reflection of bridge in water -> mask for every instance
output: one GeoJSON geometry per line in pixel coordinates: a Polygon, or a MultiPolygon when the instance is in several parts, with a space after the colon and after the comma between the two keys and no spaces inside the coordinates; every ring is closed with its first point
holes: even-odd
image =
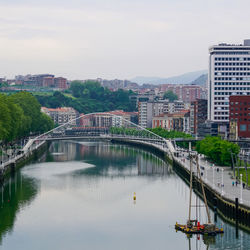
{"type": "Polygon", "coordinates": [[[88,161],[92,154],[97,155],[98,157],[103,163],[104,168],[109,165],[110,157],[120,166],[122,162],[126,162],[126,165],[132,164],[135,158],[138,171],[137,175],[167,175],[173,173],[172,166],[151,152],[145,151],[137,147],[133,147],[119,144],[112,144],[104,142],[97,142],[75,141],[64,141],[58,142],[56,141],[51,144],[50,148],[49,153],[53,159],[53,161],[60,162],[79,160],[87,161],[85,162],[90,163],[94,163],[93,161],[89,162],[88,161]]]}

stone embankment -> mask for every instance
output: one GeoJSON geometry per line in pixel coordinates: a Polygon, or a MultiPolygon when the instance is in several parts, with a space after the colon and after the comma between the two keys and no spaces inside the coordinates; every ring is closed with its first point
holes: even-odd
{"type": "Polygon", "coordinates": [[[48,143],[45,141],[40,141],[39,143],[35,144],[35,143],[28,148],[24,150],[22,150],[16,155],[1,163],[0,168],[0,182],[3,182],[6,177],[7,177],[18,168],[24,165],[34,159],[36,159],[46,150],[47,146],[48,143]]]}

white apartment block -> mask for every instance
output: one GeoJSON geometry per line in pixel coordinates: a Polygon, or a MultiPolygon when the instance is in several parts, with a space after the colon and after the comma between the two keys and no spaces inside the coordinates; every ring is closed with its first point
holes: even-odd
{"type": "Polygon", "coordinates": [[[152,128],[152,120],[154,116],[157,116],[163,113],[164,103],[164,101],[152,102],[153,101],[149,102],[140,102],[138,103],[139,119],[139,125],[143,127],[144,128],[152,128]]]}
{"type": "Polygon", "coordinates": [[[144,128],[150,128],[152,127],[153,109],[153,102],[139,102],[138,105],[139,119],[139,126],[143,127],[144,128]]]}
{"type": "Polygon", "coordinates": [[[208,88],[208,120],[219,122],[229,122],[229,97],[232,95],[250,95],[250,39],[244,40],[244,44],[237,45],[223,44],[216,45],[209,48],[209,54],[210,52],[209,61],[208,88]]]}
{"type": "Polygon", "coordinates": [[[172,103],[168,101],[164,100],[161,100],[157,101],[138,102],[139,121],[139,125],[143,127],[144,128],[152,128],[152,123],[153,117],[155,117],[165,113],[175,113],[181,111],[185,109],[189,109],[190,105],[185,103],[181,101],[175,101],[172,103]]]}

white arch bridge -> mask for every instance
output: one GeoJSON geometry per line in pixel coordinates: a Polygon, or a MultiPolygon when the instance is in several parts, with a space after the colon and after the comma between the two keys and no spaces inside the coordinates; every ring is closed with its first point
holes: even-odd
{"type": "MultiPolygon", "coordinates": [[[[117,115],[109,112],[103,112],[101,113],[91,113],[80,116],[45,133],[30,139],[26,145],[22,149],[23,152],[31,151],[35,147],[37,148],[39,144],[46,141],[63,140],[73,140],[77,139],[90,140],[112,140],[136,142],[138,144],[149,144],[153,146],[161,147],[171,157],[176,151],[176,142],[189,142],[190,145],[189,150],[191,150],[191,142],[200,140],[204,138],[175,138],[171,140],[166,139],[158,135],[153,132],[138,125],[125,118],[121,115],[117,115]]],[[[250,140],[238,140],[233,142],[239,143],[244,143],[241,145],[250,144],[250,140]]]]}
{"type": "Polygon", "coordinates": [[[133,142],[139,144],[144,144],[153,146],[157,147],[165,152],[170,156],[175,152],[175,143],[160,136],[147,129],[144,128],[119,115],[112,114],[112,113],[103,112],[101,113],[94,113],[86,114],[76,118],[49,131],[45,133],[30,139],[29,140],[22,150],[24,153],[30,151],[35,147],[36,148],[42,143],[46,141],[63,140],[77,140],[81,139],[90,140],[108,140],[129,142],[133,142]]]}

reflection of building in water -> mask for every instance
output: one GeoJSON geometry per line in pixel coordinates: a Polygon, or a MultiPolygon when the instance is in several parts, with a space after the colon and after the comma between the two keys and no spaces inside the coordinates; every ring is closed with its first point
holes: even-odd
{"type": "Polygon", "coordinates": [[[68,161],[75,160],[76,156],[76,143],[60,142],[54,142],[51,144],[50,151],[53,155],[54,160],[60,162],[64,161],[68,161]]]}
{"type": "Polygon", "coordinates": [[[169,168],[169,167],[164,161],[150,153],[143,153],[143,155],[139,155],[137,158],[138,174],[139,175],[151,175],[153,174],[166,175],[170,173],[169,168]]]}
{"type": "Polygon", "coordinates": [[[114,159],[117,158],[125,158],[129,156],[131,157],[131,152],[133,152],[133,149],[123,145],[106,145],[104,146],[103,144],[98,147],[95,147],[95,154],[99,156],[99,157],[110,158],[114,159]]]}

